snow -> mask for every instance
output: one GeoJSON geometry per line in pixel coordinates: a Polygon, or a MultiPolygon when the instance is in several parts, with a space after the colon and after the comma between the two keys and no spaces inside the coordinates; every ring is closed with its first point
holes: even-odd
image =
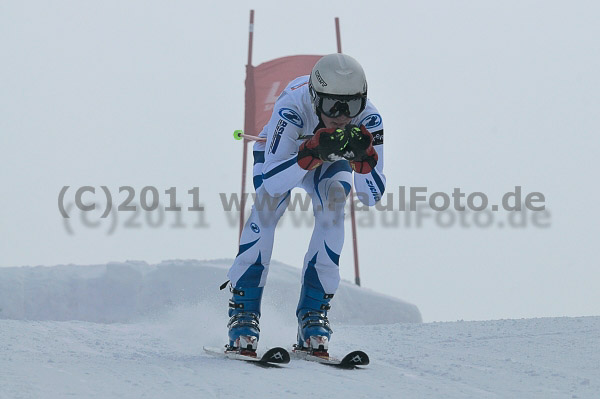
{"type": "MultiPolygon", "coordinates": [[[[210,261],[184,260],[168,260],[154,266],[138,261],[89,266],[65,265],[50,267],[17,267],[0,269],[0,318],[36,320],[78,320],[96,322],[125,322],[162,311],[176,304],[202,304],[207,307],[222,310],[230,297],[228,290],[219,291],[219,286],[227,280],[226,273],[233,260],[210,261]]],[[[332,302],[331,321],[359,324],[407,322],[422,322],[421,315],[417,307],[409,303],[356,286],[343,280],[332,302]]],[[[300,270],[278,262],[271,262],[268,283],[264,293],[263,306],[275,308],[276,312],[290,317],[290,321],[294,321],[294,314],[300,290],[300,270]]]]}
{"type": "MultiPolygon", "coordinates": [[[[361,370],[339,370],[316,364],[294,360],[282,369],[262,369],[246,363],[214,358],[204,353],[201,347],[224,345],[227,293],[217,291],[229,260],[210,261],[171,261],[153,265],[137,262],[103,265],[11,268],[0,270],[0,398],[212,398],[251,397],[270,398],[319,396],[330,398],[439,398],[600,398],[600,317],[527,319],[467,322],[419,323],[420,315],[414,305],[344,283],[332,311],[334,333],[330,351],[338,356],[353,349],[364,349],[370,356],[372,364],[361,370]],[[350,316],[350,300],[364,305],[350,316]],[[334,317],[336,307],[343,310],[334,317]],[[392,316],[384,313],[398,309],[392,316]]],[[[274,264],[265,293],[260,347],[290,345],[295,337],[293,310],[297,298],[299,271],[282,264],[274,264]]]]}

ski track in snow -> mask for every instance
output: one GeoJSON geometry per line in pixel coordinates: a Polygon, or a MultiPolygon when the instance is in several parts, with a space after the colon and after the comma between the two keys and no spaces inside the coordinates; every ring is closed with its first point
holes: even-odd
{"type": "MultiPolygon", "coordinates": [[[[600,398],[600,352],[598,346],[600,331],[600,317],[572,318],[555,318],[469,322],[354,326],[334,326],[331,348],[332,354],[341,355],[353,349],[363,349],[371,356],[371,364],[362,370],[341,370],[296,359],[281,369],[263,369],[247,363],[214,358],[202,352],[202,345],[221,345],[217,341],[226,334],[224,326],[201,325],[205,313],[194,307],[187,307],[157,319],[127,324],[105,324],[75,321],[0,321],[0,398],[58,398],[75,397],[98,398],[222,398],[237,397],[243,392],[245,396],[266,398],[299,397],[318,395],[330,398],[466,398],[600,398]]],[[[261,339],[261,347],[292,344],[295,326],[284,326],[261,339]]]]}

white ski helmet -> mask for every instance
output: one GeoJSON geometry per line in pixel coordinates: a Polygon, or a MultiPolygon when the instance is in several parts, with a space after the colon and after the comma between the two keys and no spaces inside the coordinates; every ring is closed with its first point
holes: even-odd
{"type": "Polygon", "coordinates": [[[362,112],[366,106],[367,94],[367,81],[361,65],[352,57],[344,54],[335,53],[324,56],[316,63],[312,70],[309,81],[309,90],[314,108],[317,114],[321,113],[333,118],[343,115],[353,118],[362,112]]]}

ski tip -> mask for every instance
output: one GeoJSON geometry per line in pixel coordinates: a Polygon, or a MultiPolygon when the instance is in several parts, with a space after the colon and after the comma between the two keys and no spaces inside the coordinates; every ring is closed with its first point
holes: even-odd
{"type": "Polygon", "coordinates": [[[235,140],[242,140],[243,131],[241,130],[236,130],[233,132],[233,136],[235,140]]]}
{"type": "Polygon", "coordinates": [[[344,357],[340,363],[341,366],[351,368],[358,366],[367,366],[370,362],[369,356],[365,352],[361,351],[354,351],[349,353],[344,357]]]}
{"type": "Polygon", "coordinates": [[[290,356],[289,352],[285,349],[280,347],[270,348],[261,358],[261,362],[265,362],[281,364],[286,364],[290,362],[290,356]]]}

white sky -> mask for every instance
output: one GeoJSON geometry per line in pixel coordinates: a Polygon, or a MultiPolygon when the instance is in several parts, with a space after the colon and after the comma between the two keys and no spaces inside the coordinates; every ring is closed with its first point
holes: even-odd
{"type": "MultiPolygon", "coordinates": [[[[599,265],[597,251],[599,217],[594,205],[598,190],[600,51],[599,4],[591,1],[381,2],[311,1],[289,5],[280,2],[226,3],[208,6],[195,1],[109,1],[97,3],[73,1],[43,2],[39,1],[5,2],[0,6],[0,191],[0,266],[86,264],[135,259],[152,263],[175,258],[233,258],[237,251],[237,225],[230,227],[217,194],[239,191],[242,145],[231,138],[232,130],[243,127],[244,87],[249,7],[256,9],[254,64],[291,54],[322,54],[335,52],[334,16],[341,17],[343,51],[360,60],[369,80],[369,95],[384,116],[387,188],[397,196],[398,186],[428,186],[430,193],[460,187],[463,192],[484,191],[492,202],[519,184],[525,193],[539,191],[545,195],[551,222],[550,228],[462,227],[439,228],[429,218],[422,227],[363,227],[359,229],[362,286],[416,303],[426,321],[600,314],[599,265]],[[107,185],[116,196],[119,186],[158,187],[163,204],[169,201],[163,191],[174,186],[184,207],[192,205],[186,191],[198,186],[209,227],[193,228],[195,214],[182,212],[187,228],[172,228],[173,214],[160,227],[150,228],[143,214],[133,220],[142,227],[124,228],[130,216],[121,213],[113,235],[106,220],[97,228],[86,228],[74,215],[69,235],[57,208],[58,192],[69,184],[71,202],[76,187],[107,185]]],[[[276,237],[273,259],[300,267],[310,236],[310,228],[295,228],[285,218],[276,237]]],[[[341,260],[342,277],[354,279],[349,234],[341,260]]]]}

